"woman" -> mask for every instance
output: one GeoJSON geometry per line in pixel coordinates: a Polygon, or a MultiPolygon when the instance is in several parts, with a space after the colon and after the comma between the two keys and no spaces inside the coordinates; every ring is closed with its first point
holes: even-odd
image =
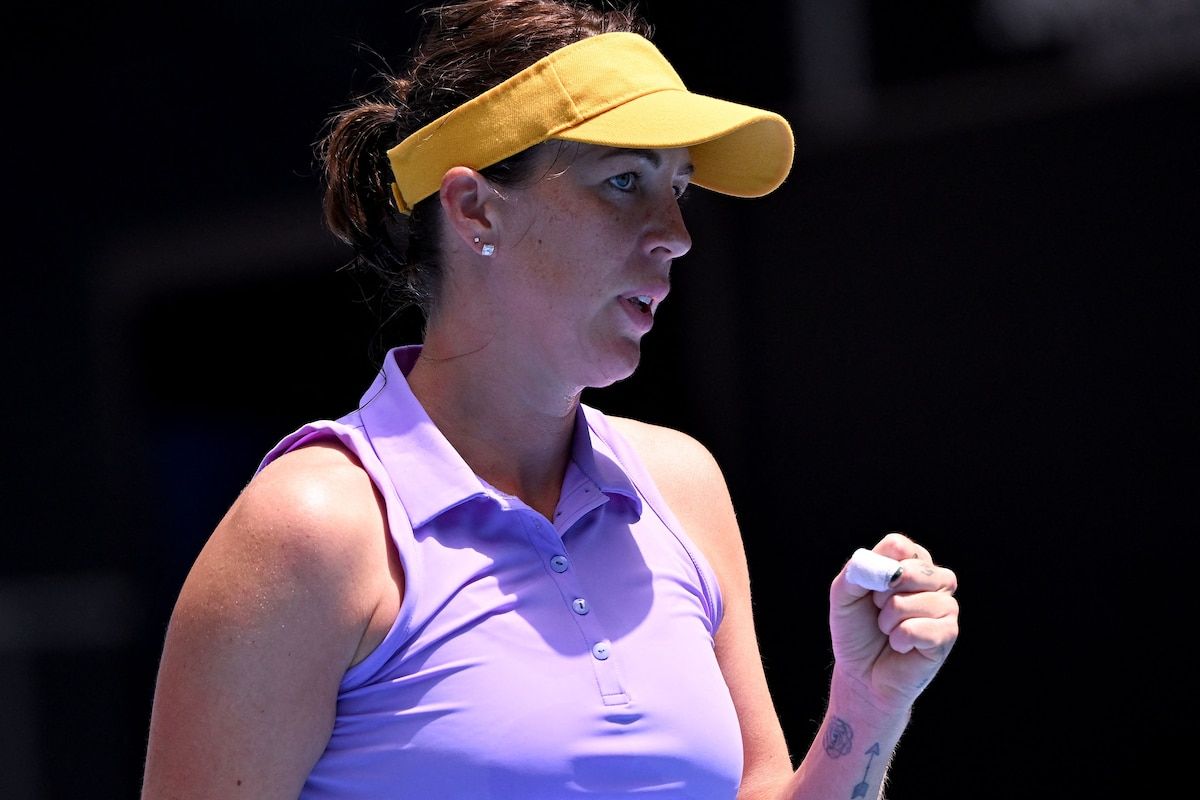
{"type": "Polygon", "coordinates": [[[606,416],[581,404],[580,392],[628,377],[638,364],[640,343],[668,292],[670,266],[691,244],[677,201],[690,184],[745,197],[764,195],[781,184],[792,163],[792,132],[778,115],[688,93],[632,12],[601,11],[562,0],[475,0],[435,9],[408,72],[383,95],[337,115],[325,141],[327,221],[359,254],[420,305],[427,322],[422,344],[394,348],[357,411],[302,427],[274,448],[206,544],[183,587],[167,633],[151,722],[143,798],[563,798],[568,796],[706,798],[875,797],[914,700],[943,662],[957,635],[956,577],[903,534],[885,536],[873,550],[900,562],[900,576],[876,592],[850,582],[845,569],[831,582],[830,622],[836,659],[822,731],[795,771],[765,681],[754,632],[746,560],[721,470],[702,446],[681,432],[606,416]]]}

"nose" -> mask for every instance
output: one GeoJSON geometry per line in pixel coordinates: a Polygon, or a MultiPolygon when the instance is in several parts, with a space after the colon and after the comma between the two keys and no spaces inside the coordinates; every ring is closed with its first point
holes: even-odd
{"type": "Polygon", "coordinates": [[[665,256],[670,259],[678,258],[686,254],[692,246],[692,240],[687,228],[679,203],[672,190],[667,194],[666,198],[657,204],[655,210],[646,242],[647,251],[653,255],[665,256]]]}

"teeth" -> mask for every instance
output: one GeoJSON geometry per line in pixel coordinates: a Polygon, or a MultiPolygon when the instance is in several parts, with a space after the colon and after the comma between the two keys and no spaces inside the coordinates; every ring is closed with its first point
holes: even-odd
{"type": "Polygon", "coordinates": [[[648,313],[651,311],[653,299],[651,296],[643,295],[638,295],[629,299],[644,313],[648,313]]]}

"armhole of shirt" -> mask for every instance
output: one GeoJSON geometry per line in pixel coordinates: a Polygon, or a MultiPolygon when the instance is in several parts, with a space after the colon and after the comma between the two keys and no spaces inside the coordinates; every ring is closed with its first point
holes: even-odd
{"type": "Polygon", "coordinates": [[[312,442],[335,438],[356,456],[384,499],[390,541],[398,556],[405,578],[404,596],[395,620],[378,646],[361,661],[347,669],[338,689],[344,691],[363,685],[382,667],[407,640],[411,631],[412,608],[416,601],[414,590],[420,584],[414,575],[418,566],[410,545],[412,529],[408,514],[395,491],[390,478],[364,430],[362,423],[352,415],[341,420],[320,420],[306,424],[284,438],[265,455],[256,471],[260,471],[281,455],[312,442]]]}
{"type": "Polygon", "coordinates": [[[715,637],[723,616],[723,601],[715,572],[701,550],[687,534],[682,524],[671,510],[633,446],[610,424],[603,413],[585,406],[585,415],[591,432],[611,449],[642,497],[644,502],[676,539],[687,554],[695,569],[711,624],[711,634],[715,637]]]}

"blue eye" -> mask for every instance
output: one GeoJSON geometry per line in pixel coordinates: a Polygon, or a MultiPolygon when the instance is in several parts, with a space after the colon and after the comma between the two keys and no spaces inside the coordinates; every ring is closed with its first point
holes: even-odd
{"type": "Polygon", "coordinates": [[[625,192],[632,191],[636,185],[637,175],[635,172],[625,172],[608,179],[610,184],[619,190],[625,192]]]}

